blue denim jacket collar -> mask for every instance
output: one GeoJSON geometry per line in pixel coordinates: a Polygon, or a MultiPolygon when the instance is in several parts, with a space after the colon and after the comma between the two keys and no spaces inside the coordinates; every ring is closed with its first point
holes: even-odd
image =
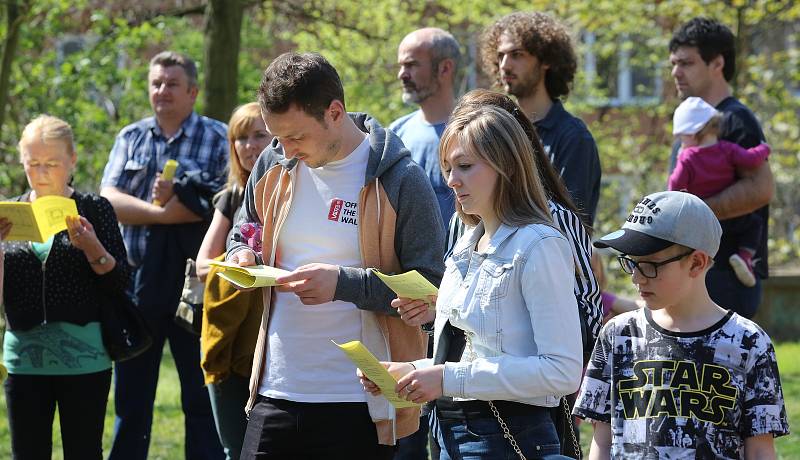
{"type": "MultiPolygon", "coordinates": [[[[483,222],[479,222],[473,229],[467,231],[463,237],[458,241],[453,251],[452,256],[455,261],[466,259],[475,247],[478,241],[484,233],[484,226],[483,222]]],[[[487,248],[482,254],[487,255],[491,255],[495,254],[500,246],[512,235],[517,231],[518,227],[513,227],[503,224],[501,224],[491,239],[487,248]]]]}

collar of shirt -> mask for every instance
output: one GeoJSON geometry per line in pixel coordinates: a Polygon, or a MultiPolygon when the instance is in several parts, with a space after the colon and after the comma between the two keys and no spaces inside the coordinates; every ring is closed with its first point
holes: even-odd
{"type": "MultiPolygon", "coordinates": [[[[167,139],[168,142],[178,139],[184,134],[187,138],[192,138],[197,129],[200,119],[196,112],[192,111],[190,115],[183,121],[179,129],[171,139],[167,139]]],[[[165,137],[155,117],[151,117],[152,123],[149,128],[154,135],[161,137],[165,137]]]]}
{"type": "Polygon", "coordinates": [[[549,130],[554,129],[566,112],[560,100],[554,100],[553,104],[545,117],[533,123],[536,128],[539,129],[549,130]]]}
{"type": "MultiPolygon", "coordinates": [[[[466,236],[460,239],[453,251],[453,259],[460,259],[469,257],[469,251],[476,247],[477,242],[484,235],[484,226],[483,222],[479,222],[475,228],[466,236]]],[[[516,231],[517,227],[511,227],[502,223],[491,237],[488,247],[481,253],[487,255],[494,254],[499,246],[516,231]]]]}

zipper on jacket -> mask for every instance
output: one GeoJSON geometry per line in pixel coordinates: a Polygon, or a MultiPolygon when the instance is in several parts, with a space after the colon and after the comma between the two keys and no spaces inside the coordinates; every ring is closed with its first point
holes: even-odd
{"type": "MultiPolygon", "coordinates": [[[[42,277],[42,285],[41,289],[42,297],[43,321],[41,323],[42,327],[47,325],[47,316],[46,293],[46,263],[52,250],[55,243],[55,237],[53,243],[50,248],[45,258],[41,263],[42,277]]],[[[29,242],[30,249],[33,250],[32,242],[29,242]]]]}
{"type": "MultiPolygon", "coordinates": [[[[254,356],[254,367],[259,368],[259,379],[257,383],[255,392],[250,391],[249,398],[245,408],[246,418],[249,422],[251,413],[255,404],[255,398],[258,393],[258,386],[260,386],[263,373],[265,354],[263,351],[258,356],[254,356]]],[[[268,261],[263,259],[262,253],[262,261],[268,265],[274,266],[277,249],[277,240],[288,211],[281,216],[280,211],[276,209],[278,213],[273,216],[274,222],[271,253],[268,261]]],[[[290,206],[294,197],[293,192],[294,178],[289,170],[289,194],[290,198],[286,206],[290,206]]],[[[264,305],[265,312],[271,305],[264,305]]],[[[270,296],[270,302],[273,302],[272,296],[270,296]]],[[[280,178],[278,184],[280,186],[280,178]]],[[[265,341],[269,340],[265,337],[265,341]]]]}

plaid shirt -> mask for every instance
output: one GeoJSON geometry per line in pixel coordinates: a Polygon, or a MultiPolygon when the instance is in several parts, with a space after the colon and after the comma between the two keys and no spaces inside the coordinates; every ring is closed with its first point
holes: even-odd
{"type": "MultiPolygon", "coordinates": [[[[114,187],[128,194],[145,201],[151,201],[151,193],[156,177],[168,159],[176,159],[179,164],[176,177],[191,171],[207,171],[219,182],[218,189],[223,186],[226,179],[228,159],[227,128],[225,124],[192,112],[172,138],[168,139],[163,135],[154,117],[149,117],[127,126],[117,136],[104,171],[101,187],[114,187]]],[[[121,225],[122,233],[131,265],[135,267],[140,265],[145,251],[148,233],[148,226],[140,225],[121,225]]]]}

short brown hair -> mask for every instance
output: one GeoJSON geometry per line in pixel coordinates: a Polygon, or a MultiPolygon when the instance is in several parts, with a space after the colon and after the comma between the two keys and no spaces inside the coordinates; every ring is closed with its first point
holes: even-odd
{"type": "Polygon", "coordinates": [[[343,86],[336,70],[324,57],[316,53],[302,53],[288,52],[282,54],[272,61],[264,72],[258,92],[258,101],[263,111],[275,113],[285,113],[292,105],[296,105],[300,110],[322,122],[325,112],[334,100],[339,100],[344,107],[345,102],[343,86]]]}
{"type": "Polygon", "coordinates": [[[150,62],[150,66],[151,68],[157,65],[164,67],[179,66],[184,70],[188,78],[188,84],[189,88],[197,87],[198,77],[198,73],[196,65],[194,61],[185,55],[171,51],[162,51],[153,57],[150,62]]]}
{"type": "MultiPolygon", "coordinates": [[[[487,163],[499,175],[493,195],[494,211],[500,221],[507,225],[519,226],[535,223],[545,223],[553,225],[546,197],[535,162],[531,144],[521,127],[507,111],[495,106],[481,106],[459,114],[451,119],[442,136],[439,146],[439,163],[446,179],[449,175],[449,169],[446,163],[446,156],[455,146],[460,146],[471,155],[487,163]]],[[[478,216],[466,214],[460,204],[456,201],[456,211],[463,222],[469,225],[476,225],[480,220],[478,216]]]]}
{"type": "Polygon", "coordinates": [[[497,56],[497,48],[500,36],[505,34],[520,42],[527,52],[535,56],[540,62],[549,66],[545,75],[545,87],[551,99],[567,98],[577,69],[577,60],[569,33],[566,27],[547,14],[539,12],[515,12],[504,17],[485,29],[481,37],[480,52],[484,72],[494,80],[496,84],[500,84],[499,62],[497,56]]]}

